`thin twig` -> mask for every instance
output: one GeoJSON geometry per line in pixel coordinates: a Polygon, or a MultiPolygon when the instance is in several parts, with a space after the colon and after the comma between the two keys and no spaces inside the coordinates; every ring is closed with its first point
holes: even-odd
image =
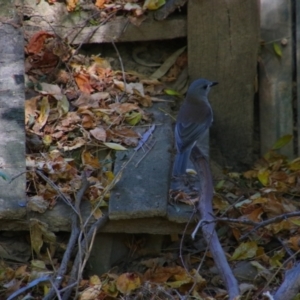
{"type": "Polygon", "coordinates": [[[12,183],[12,181],[13,181],[24,174],[28,172],[30,172],[26,170],[26,171],[21,172],[14,176],[10,178],[10,181],[9,179],[8,184],[12,183]]]}
{"type": "MultiPolygon", "coordinates": [[[[79,266],[80,262],[82,259],[81,254],[77,253],[70,276],[69,282],[68,283],[68,287],[71,287],[67,289],[66,290],[62,298],[63,300],[67,300],[70,299],[71,291],[72,293],[71,285],[73,285],[75,281],[76,282],[78,283],[76,279],[77,279],[77,275],[79,270],[79,266]]],[[[102,227],[105,225],[108,220],[108,216],[109,215],[105,214],[93,224],[89,231],[87,235],[81,243],[82,248],[84,244],[89,244],[92,239],[95,230],[97,231],[102,227]]]]}
{"type": "MultiPolygon", "coordinates": [[[[99,24],[100,25],[95,26],[94,30],[91,31],[93,32],[90,32],[89,36],[84,39],[79,45],[76,49],[73,54],[68,60],[69,61],[76,55],[82,46],[82,45],[87,43],[94,34],[99,28],[100,27],[107,23],[115,14],[116,16],[117,11],[115,11],[108,15],[106,19],[99,24]]],[[[86,18],[85,23],[84,25],[83,23],[81,28],[69,43],[70,44],[72,44],[80,32],[85,28],[86,28],[87,23],[96,15],[99,13],[95,13],[97,14],[94,14],[87,19],[86,18]]]]}
{"type": "Polygon", "coordinates": [[[58,289],[52,279],[50,281],[53,289],[55,290],[57,298],[60,300],[62,300],[61,295],[60,297],[60,293],[58,289]]]}
{"type": "Polygon", "coordinates": [[[147,150],[137,163],[136,162],[135,167],[139,167],[138,166],[142,160],[146,157],[153,148],[156,143],[156,141],[154,141],[148,148],[147,150]]]}
{"type": "Polygon", "coordinates": [[[160,110],[170,117],[173,121],[176,121],[176,118],[170,114],[170,113],[165,110],[161,108],[158,109],[160,110]]]}
{"type": "Polygon", "coordinates": [[[56,291],[60,286],[63,279],[65,275],[67,270],[67,266],[71,256],[73,250],[79,235],[79,227],[78,222],[80,215],[80,203],[87,189],[89,188],[90,184],[87,179],[85,174],[83,171],[82,178],[82,185],[80,189],[77,193],[75,197],[75,205],[74,210],[79,210],[72,215],[72,226],[70,238],[60,266],[57,272],[51,289],[48,294],[44,298],[44,300],[48,300],[52,299],[56,291]]]}
{"type": "MultiPolygon", "coordinates": [[[[120,54],[117,47],[116,46],[114,41],[112,40],[111,42],[118,56],[119,61],[121,66],[122,73],[124,84],[124,91],[126,94],[127,88],[127,86],[125,72],[123,62],[120,54]]],[[[116,102],[120,102],[119,100],[116,102]]]]}
{"type": "Polygon", "coordinates": [[[188,273],[188,270],[183,259],[182,251],[183,247],[183,241],[189,225],[190,225],[193,218],[194,218],[195,212],[194,210],[190,217],[188,221],[185,226],[182,236],[181,240],[180,241],[179,256],[181,260],[181,262],[183,266],[187,273],[188,273]]]}
{"type": "Polygon", "coordinates": [[[251,234],[259,229],[259,228],[264,227],[273,223],[276,223],[289,218],[297,216],[300,216],[300,211],[295,211],[297,212],[293,212],[280,215],[272,218],[265,221],[260,222],[255,224],[256,225],[252,230],[241,237],[240,240],[243,240],[251,234]]]}
{"type": "Polygon", "coordinates": [[[35,172],[47,182],[60,196],[65,203],[73,209],[73,210],[76,214],[78,213],[75,208],[72,204],[71,202],[64,193],[60,191],[59,187],[51,180],[40,171],[41,170],[36,169],[35,172]]]}

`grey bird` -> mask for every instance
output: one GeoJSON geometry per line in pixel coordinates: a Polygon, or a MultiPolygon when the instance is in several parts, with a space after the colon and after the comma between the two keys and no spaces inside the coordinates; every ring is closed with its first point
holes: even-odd
{"type": "Polygon", "coordinates": [[[177,177],[185,174],[187,168],[187,164],[193,147],[200,138],[204,137],[206,133],[213,121],[213,114],[211,106],[208,100],[208,94],[212,86],[214,86],[219,83],[203,79],[196,79],[190,86],[187,92],[186,97],[179,111],[176,122],[175,129],[175,142],[177,150],[173,167],[173,176],[177,177]]]}

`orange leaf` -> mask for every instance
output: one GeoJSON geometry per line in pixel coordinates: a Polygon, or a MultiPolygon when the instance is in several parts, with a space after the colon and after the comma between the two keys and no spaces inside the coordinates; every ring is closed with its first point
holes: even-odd
{"type": "Polygon", "coordinates": [[[54,35],[44,31],[40,31],[38,32],[32,36],[29,42],[26,47],[26,50],[28,54],[37,54],[41,52],[44,47],[44,44],[45,40],[51,37],[54,37],[54,35]]]}
{"type": "Polygon", "coordinates": [[[123,273],[125,274],[120,275],[117,280],[116,283],[117,288],[121,293],[125,294],[129,294],[130,292],[135,290],[141,286],[141,282],[140,278],[137,274],[133,273],[123,273]]]}
{"type": "Polygon", "coordinates": [[[68,0],[66,1],[67,3],[67,9],[70,13],[70,11],[74,11],[76,8],[78,1],[79,0],[68,0]]]}
{"type": "Polygon", "coordinates": [[[94,117],[90,115],[86,114],[85,113],[82,117],[82,126],[87,129],[93,128],[95,126],[94,121],[94,117]]]}
{"type": "Polygon", "coordinates": [[[33,129],[36,133],[37,132],[43,128],[43,127],[46,123],[49,116],[50,111],[50,107],[48,99],[48,97],[43,97],[41,101],[41,105],[40,114],[36,121],[35,126],[34,124],[33,129]]]}
{"type": "Polygon", "coordinates": [[[96,6],[101,9],[105,7],[104,5],[106,1],[104,0],[96,0],[95,5],[96,6]]]}
{"type": "Polygon", "coordinates": [[[113,109],[119,114],[124,114],[130,112],[134,110],[140,110],[138,106],[134,104],[130,103],[115,103],[108,106],[113,109]]]}
{"type": "Polygon", "coordinates": [[[79,74],[74,75],[75,80],[80,90],[85,93],[90,94],[93,90],[93,89],[90,84],[90,78],[88,74],[81,73],[77,73],[79,74]]]}
{"type": "Polygon", "coordinates": [[[81,156],[83,165],[87,166],[87,165],[93,168],[98,169],[100,168],[100,164],[98,158],[94,157],[91,153],[85,150],[84,149],[81,156]]]}
{"type": "Polygon", "coordinates": [[[294,251],[298,251],[300,248],[300,236],[298,235],[296,236],[290,237],[288,241],[289,245],[289,247],[291,247],[294,251]]]}
{"type": "Polygon", "coordinates": [[[38,101],[40,97],[38,96],[36,97],[35,97],[25,101],[25,124],[27,124],[30,120],[30,119],[35,117],[36,116],[37,106],[37,101],[38,101]]]}
{"type": "Polygon", "coordinates": [[[254,210],[248,215],[247,216],[248,219],[253,221],[256,222],[262,221],[261,220],[261,216],[264,212],[262,208],[260,207],[254,210]]]}

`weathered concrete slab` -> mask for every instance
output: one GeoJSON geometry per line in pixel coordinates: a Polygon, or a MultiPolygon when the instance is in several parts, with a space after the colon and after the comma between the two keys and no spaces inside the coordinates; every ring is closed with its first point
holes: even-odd
{"type": "MultiPolygon", "coordinates": [[[[292,15],[291,2],[283,0],[261,0],[261,37],[265,44],[261,52],[261,58],[259,64],[259,80],[260,126],[261,148],[261,155],[265,154],[273,145],[277,139],[287,134],[293,134],[293,114],[292,77],[293,73],[292,34],[292,15]],[[282,54],[280,58],[274,51],[274,44],[281,48],[282,54]],[[281,44],[282,39],[286,39],[287,44],[283,47],[281,44]]],[[[293,143],[290,143],[279,151],[291,158],[293,155],[293,143]]]]}
{"type": "MultiPolygon", "coordinates": [[[[170,210],[170,221],[165,217],[140,218],[138,219],[114,220],[109,220],[107,224],[100,230],[100,232],[113,233],[138,233],[161,234],[177,234],[182,233],[185,229],[186,223],[190,218],[190,214],[186,213],[182,214],[186,217],[185,221],[179,212],[176,213],[170,210]]],[[[49,210],[42,214],[33,212],[28,212],[26,216],[21,216],[20,218],[12,216],[6,219],[0,218],[0,228],[4,231],[29,231],[29,219],[34,218],[48,224],[48,230],[55,232],[63,231],[66,232],[70,232],[71,228],[71,221],[72,211],[67,205],[59,201],[53,210],[49,210]]],[[[81,212],[85,221],[91,212],[92,208],[88,202],[84,202],[81,208],[81,212]]],[[[187,232],[192,232],[196,224],[193,220],[188,227],[187,232]]],[[[92,225],[96,220],[92,217],[88,225],[92,225]]]]}
{"type": "Polygon", "coordinates": [[[34,1],[28,0],[24,0],[24,15],[29,19],[24,21],[24,27],[27,34],[32,35],[41,30],[45,30],[56,34],[63,38],[68,38],[68,41],[74,44],[89,43],[99,43],[115,41],[126,42],[139,41],[162,40],[184,37],[187,35],[186,24],[186,16],[176,16],[163,21],[156,21],[151,16],[139,26],[132,25],[127,18],[121,17],[114,17],[110,19],[104,24],[98,26],[91,26],[90,19],[97,19],[97,14],[100,11],[88,11],[82,10],[72,13],[67,12],[65,3],[55,2],[52,6],[45,1],[41,1],[38,6],[34,1]]]}
{"type": "Polygon", "coordinates": [[[207,0],[200,1],[196,0],[188,0],[188,50],[189,74],[192,80],[201,77],[216,81],[220,84],[212,90],[209,97],[214,111],[214,121],[211,131],[211,135],[216,141],[217,145],[226,160],[220,161],[218,157],[214,158],[219,164],[240,167],[253,164],[253,106],[255,90],[255,80],[257,73],[257,58],[259,46],[259,0],[250,1],[238,0],[229,1],[207,0]]]}
{"type": "Polygon", "coordinates": [[[193,216],[193,212],[195,211],[195,207],[180,203],[176,203],[178,204],[169,204],[167,208],[167,219],[172,222],[180,223],[184,223],[184,224],[190,221],[193,223],[194,220],[195,222],[195,216],[193,216]]]}
{"type": "Polygon", "coordinates": [[[25,201],[26,182],[25,173],[25,145],[24,104],[25,99],[24,92],[24,49],[22,28],[18,27],[19,21],[15,9],[13,1],[7,1],[1,4],[0,19],[0,59],[0,159],[0,171],[10,177],[14,176],[23,172],[24,174],[15,179],[10,185],[0,177],[0,218],[21,218],[25,216],[26,210],[22,205],[25,201]]]}
{"type": "Polygon", "coordinates": [[[170,116],[163,111],[169,111],[168,104],[155,104],[149,111],[153,112],[154,119],[154,123],[156,127],[151,137],[141,149],[137,151],[132,150],[125,154],[121,152],[117,153],[114,172],[116,174],[122,169],[124,164],[127,164],[122,173],[122,177],[111,192],[111,197],[109,203],[109,218],[114,220],[121,219],[141,218],[148,217],[166,216],[167,212],[167,206],[171,165],[172,161],[171,156],[171,148],[173,143],[172,120],[170,116]]]}

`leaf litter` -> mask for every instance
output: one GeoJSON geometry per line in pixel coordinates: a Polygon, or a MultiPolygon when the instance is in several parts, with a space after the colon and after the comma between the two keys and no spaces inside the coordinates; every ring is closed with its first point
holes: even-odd
{"type": "MultiPolygon", "coordinates": [[[[46,182],[41,179],[34,170],[39,168],[71,202],[81,183],[80,171],[89,170],[89,178],[94,184],[87,192],[87,197],[93,206],[101,198],[101,193],[114,177],[111,166],[112,150],[124,150],[128,147],[141,148],[155,128],[144,108],[152,105],[152,101],[157,95],[155,86],[160,84],[140,74],[125,73],[126,83],[123,82],[123,74],[112,69],[108,60],[98,57],[85,57],[72,55],[73,49],[46,32],[40,32],[30,40],[26,48],[26,69],[29,85],[36,90],[36,95],[26,100],[25,110],[27,150],[26,163],[28,170],[27,178],[30,209],[41,213],[55,205],[58,198],[57,191],[46,182]],[[57,74],[56,83],[40,82],[40,76],[53,73],[57,74]],[[137,125],[147,125],[148,129],[142,137],[134,130],[137,125]],[[68,68],[55,70],[59,61],[64,62],[68,68]],[[64,48],[63,56],[54,50],[54,46],[64,48]],[[46,40],[53,48],[45,46],[46,40]],[[105,153],[100,160],[99,152],[105,153]]],[[[290,141],[291,136],[285,136],[278,140],[270,151],[248,171],[243,173],[226,173],[223,178],[216,183],[213,202],[216,216],[220,223],[218,234],[234,271],[240,268],[239,261],[250,261],[255,271],[253,276],[246,279],[238,277],[242,291],[253,298],[258,297],[263,287],[276,287],[283,271],[282,267],[291,268],[294,264],[288,260],[300,251],[300,240],[299,227],[300,221],[299,204],[300,188],[299,184],[300,158],[290,161],[276,151],[290,141]],[[258,227],[262,222],[277,218],[274,222],[258,227]],[[275,278],[270,275],[273,270],[279,270],[275,278]]],[[[112,272],[80,281],[79,286],[81,291],[79,299],[102,299],[112,297],[137,297],[150,298],[155,297],[180,299],[179,294],[183,295],[188,293],[196,299],[225,299],[227,295],[222,286],[216,279],[216,274],[210,254],[205,252],[205,246],[197,241],[186,241],[182,252],[185,263],[183,265],[176,255],[180,246],[178,240],[173,243],[177,250],[167,250],[158,257],[145,260],[141,258],[136,268],[131,267],[132,271],[112,272]],[[199,272],[196,270],[199,264],[199,254],[204,255],[205,261],[199,272]]],[[[40,249],[47,243],[50,250],[56,242],[55,235],[48,231],[46,224],[32,219],[32,246],[38,259],[29,269],[24,265],[12,270],[4,261],[1,265],[1,276],[8,295],[37,276],[43,276],[49,273],[40,249]]],[[[41,280],[40,286],[44,291],[39,294],[46,294],[50,284],[41,280]]],[[[194,205],[195,200],[184,197],[186,204],[194,205]]],[[[94,212],[95,218],[101,218],[101,208],[94,212]]],[[[102,202],[101,207],[107,206],[108,196],[102,202]]],[[[128,248],[138,246],[136,242],[128,248]]],[[[250,270],[248,265],[243,271],[250,270]]]]}

